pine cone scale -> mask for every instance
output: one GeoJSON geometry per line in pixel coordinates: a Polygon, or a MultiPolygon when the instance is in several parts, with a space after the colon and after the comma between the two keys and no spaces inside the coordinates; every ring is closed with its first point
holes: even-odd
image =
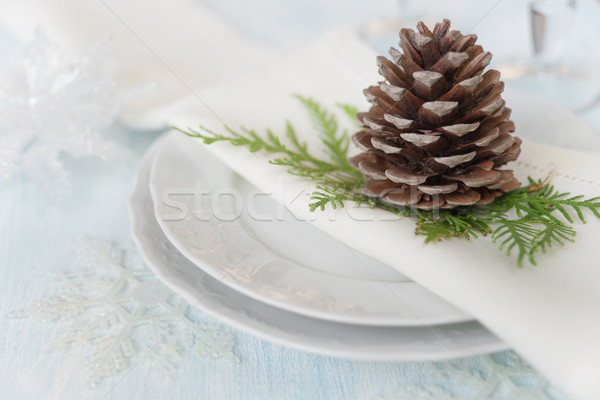
{"type": "Polygon", "coordinates": [[[458,31],[450,30],[450,21],[444,20],[431,30],[422,22],[417,25],[417,32],[408,28],[400,31],[400,46],[402,51],[390,48],[391,60],[380,56],[377,61],[383,81],[364,90],[365,96],[372,105],[369,111],[357,116],[364,129],[354,135],[353,141],[363,153],[349,160],[367,179],[363,192],[367,195],[391,204],[429,209],[439,207],[450,208],[460,205],[487,204],[503,193],[521,186],[511,171],[497,168],[519,157],[521,140],[509,134],[516,128],[510,119],[511,112],[500,95],[505,88],[498,71],[486,70],[493,56],[476,43],[477,35],[463,35],[458,31]]]}
{"type": "Polygon", "coordinates": [[[444,133],[447,133],[460,138],[465,135],[475,131],[480,126],[480,122],[470,123],[471,124],[463,123],[445,126],[443,126],[439,129],[444,133]]]}
{"type": "Polygon", "coordinates": [[[418,185],[424,183],[430,175],[417,172],[413,169],[400,167],[393,167],[385,170],[385,176],[393,182],[397,183],[401,183],[409,185],[418,185]]]}
{"type": "Polygon", "coordinates": [[[434,195],[445,194],[455,192],[458,188],[458,183],[449,183],[451,184],[429,185],[418,185],[418,189],[427,194],[434,195]]]}
{"type": "Polygon", "coordinates": [[[465,192],[460,192],[456,191],[445,195],[444,199],[446,203],[453,206],[468,205],[474,204],[478,202],[481,198],[481,194],[477,191],[473,190],[468,190],[465,192]]]}

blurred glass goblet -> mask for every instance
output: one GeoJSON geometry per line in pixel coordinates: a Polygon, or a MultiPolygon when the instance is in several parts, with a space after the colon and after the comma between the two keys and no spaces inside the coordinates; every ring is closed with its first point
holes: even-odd
{"type": "Polygon", "coordinates": [[[557,103],[567,107],[576,112],[585,110],[596,104],[600,98],[600,74],[591,66],[586,66],[584,60],[566,60],[564,56],[569,45],[576,16],[576,0],[535,0],[530,3],[530,12],[534,55],[531,60],[520,64],[506,65],[500,68],[507,85],[526,91],[535,93],[557,103]]]}

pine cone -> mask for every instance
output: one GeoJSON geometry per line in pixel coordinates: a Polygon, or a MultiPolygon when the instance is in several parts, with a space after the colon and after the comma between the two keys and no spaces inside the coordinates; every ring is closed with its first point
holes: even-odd
{"type": "Polygon", "coordinates": [[[483,72],[493,56],[476,43],[476,35],[462,35],[459,31],[449,30],[450,20],[436,24],[432,33],[422,21],[418,25],[418,33],[411,29],[402,29],[400,35],[402,52],[392,47],[389,52],[394,62],[382,56],[377,57],[379,72],[386,80],[363,91],[372,106],[368,112],[357,114],[364,129],[353,136],[354,143],[364,152],[350,159],[353,166],[360,170],[367,179],[363,192],[370,197],[378,198],[390,204],[428,209],[490,203],[500,194],[520,187],[520,182],[514,178],[512,170],[500,170],[499,167],[517,158],[520,152],[521,140],[508,133],[514,131],[514,123],[509,119],[511,112],[500,95],[505,87],[497,70],[483,72]]]}

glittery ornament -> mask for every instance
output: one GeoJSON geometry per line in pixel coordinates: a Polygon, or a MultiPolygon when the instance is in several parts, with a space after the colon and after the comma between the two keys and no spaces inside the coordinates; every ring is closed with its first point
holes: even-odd
{"type": "Polygon", "coordinates": [[[112,82],[105,74],[102,55],[102,43],[92,48],[84,56],[72,58],[68,57],[42,34],[38,32],[19,68],[9,69],[0,73],[0,183],[26,176],[48,187],[65,189],[69,183],[64,161],[65,156],[73,158],[96,157],[106,160],[127,157],[129,152],[103,138],[100,132],[113,123],[120,107],[122,97],[117,92],[112,82]]]}

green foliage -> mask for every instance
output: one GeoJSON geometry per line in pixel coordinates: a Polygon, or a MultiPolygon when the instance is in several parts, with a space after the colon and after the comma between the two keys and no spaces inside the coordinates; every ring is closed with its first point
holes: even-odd
{"type": "MultiPolygon", "coordinates": [[[[571,224],[577,219],[585,224],[584,210],[591,212],[595,217],[600,218],[600,196],[590,199],[559,192],[550,184],[529,178],[529,185],[502,195],[489,205],[427,211],[392,206],[364,195],[361,190],[366,181],[362,174],[351,166],[347,157],[351,139],[347,130],[340,131],[336,116],[322,107],[313,99],[296,95],[297,99],[305,106],[322,143],[327,159],[322,159],[311,154],[305,143],[300,141],[295,130],[289,121],[286,122],[286,143],[268,129],[264,138],[252,130],[241,128],[238,132],[226,126],[227,135],[218,134],[202,126],[197,130],[180,131],[190,136],[201,139],[207,144],[224,141],[236,146],[245,146],[252,152],[262,151],[280,156],[269,161],[273,164],[286,167],[289,173],[309,179],[318,184],[311,197],[310,211],[323,210],[328,206],[335,208],[343,208],[345,202],[350,201],[373,208],[378,208],[403,216],[413,215],[416,219],[416,234],[424,236],[426,242],[437,241],[453,238],[476,238],[489,235],[507,255],[516,254],[517,265],[522,267],[524,259],[537,266],[536,255],[544,253],[554,245],[563,245],[567,242],[573,242],[576,233],[571,224]]],[[[338,108],[355,123],[357,108],[339,103],[338,108]]]]}
{"type": "Polygon", "coordinates": [[[417,233],[424,235],[426,241],[439,240],[455,237],[478,237],[478,234],[486,235],[490,233],[494,242],[499,242],[501,250],[505,250],[509,256],[514,250],[517,255],[517,264],[521,267],[526,257],[532,265],[537,265],[535,255],[540,252],[544,253],[555,244],[563,245],[567,242],[573,242],[576,232],[571,225],[574,221],[573,214],[584,224],[585,218],[582,210],[586,209],[600,219],[600,197],[586,199],[557,191],[552,185],[530,179],[529,185],[505,194],[489,205],[483,206],[461,207],[448,210],[439,210],[435,217],[430,215],[419,219],[417,223],[417,233]],[[515,217],[511,217],[508,213],[514,213],[515,217]]]}

